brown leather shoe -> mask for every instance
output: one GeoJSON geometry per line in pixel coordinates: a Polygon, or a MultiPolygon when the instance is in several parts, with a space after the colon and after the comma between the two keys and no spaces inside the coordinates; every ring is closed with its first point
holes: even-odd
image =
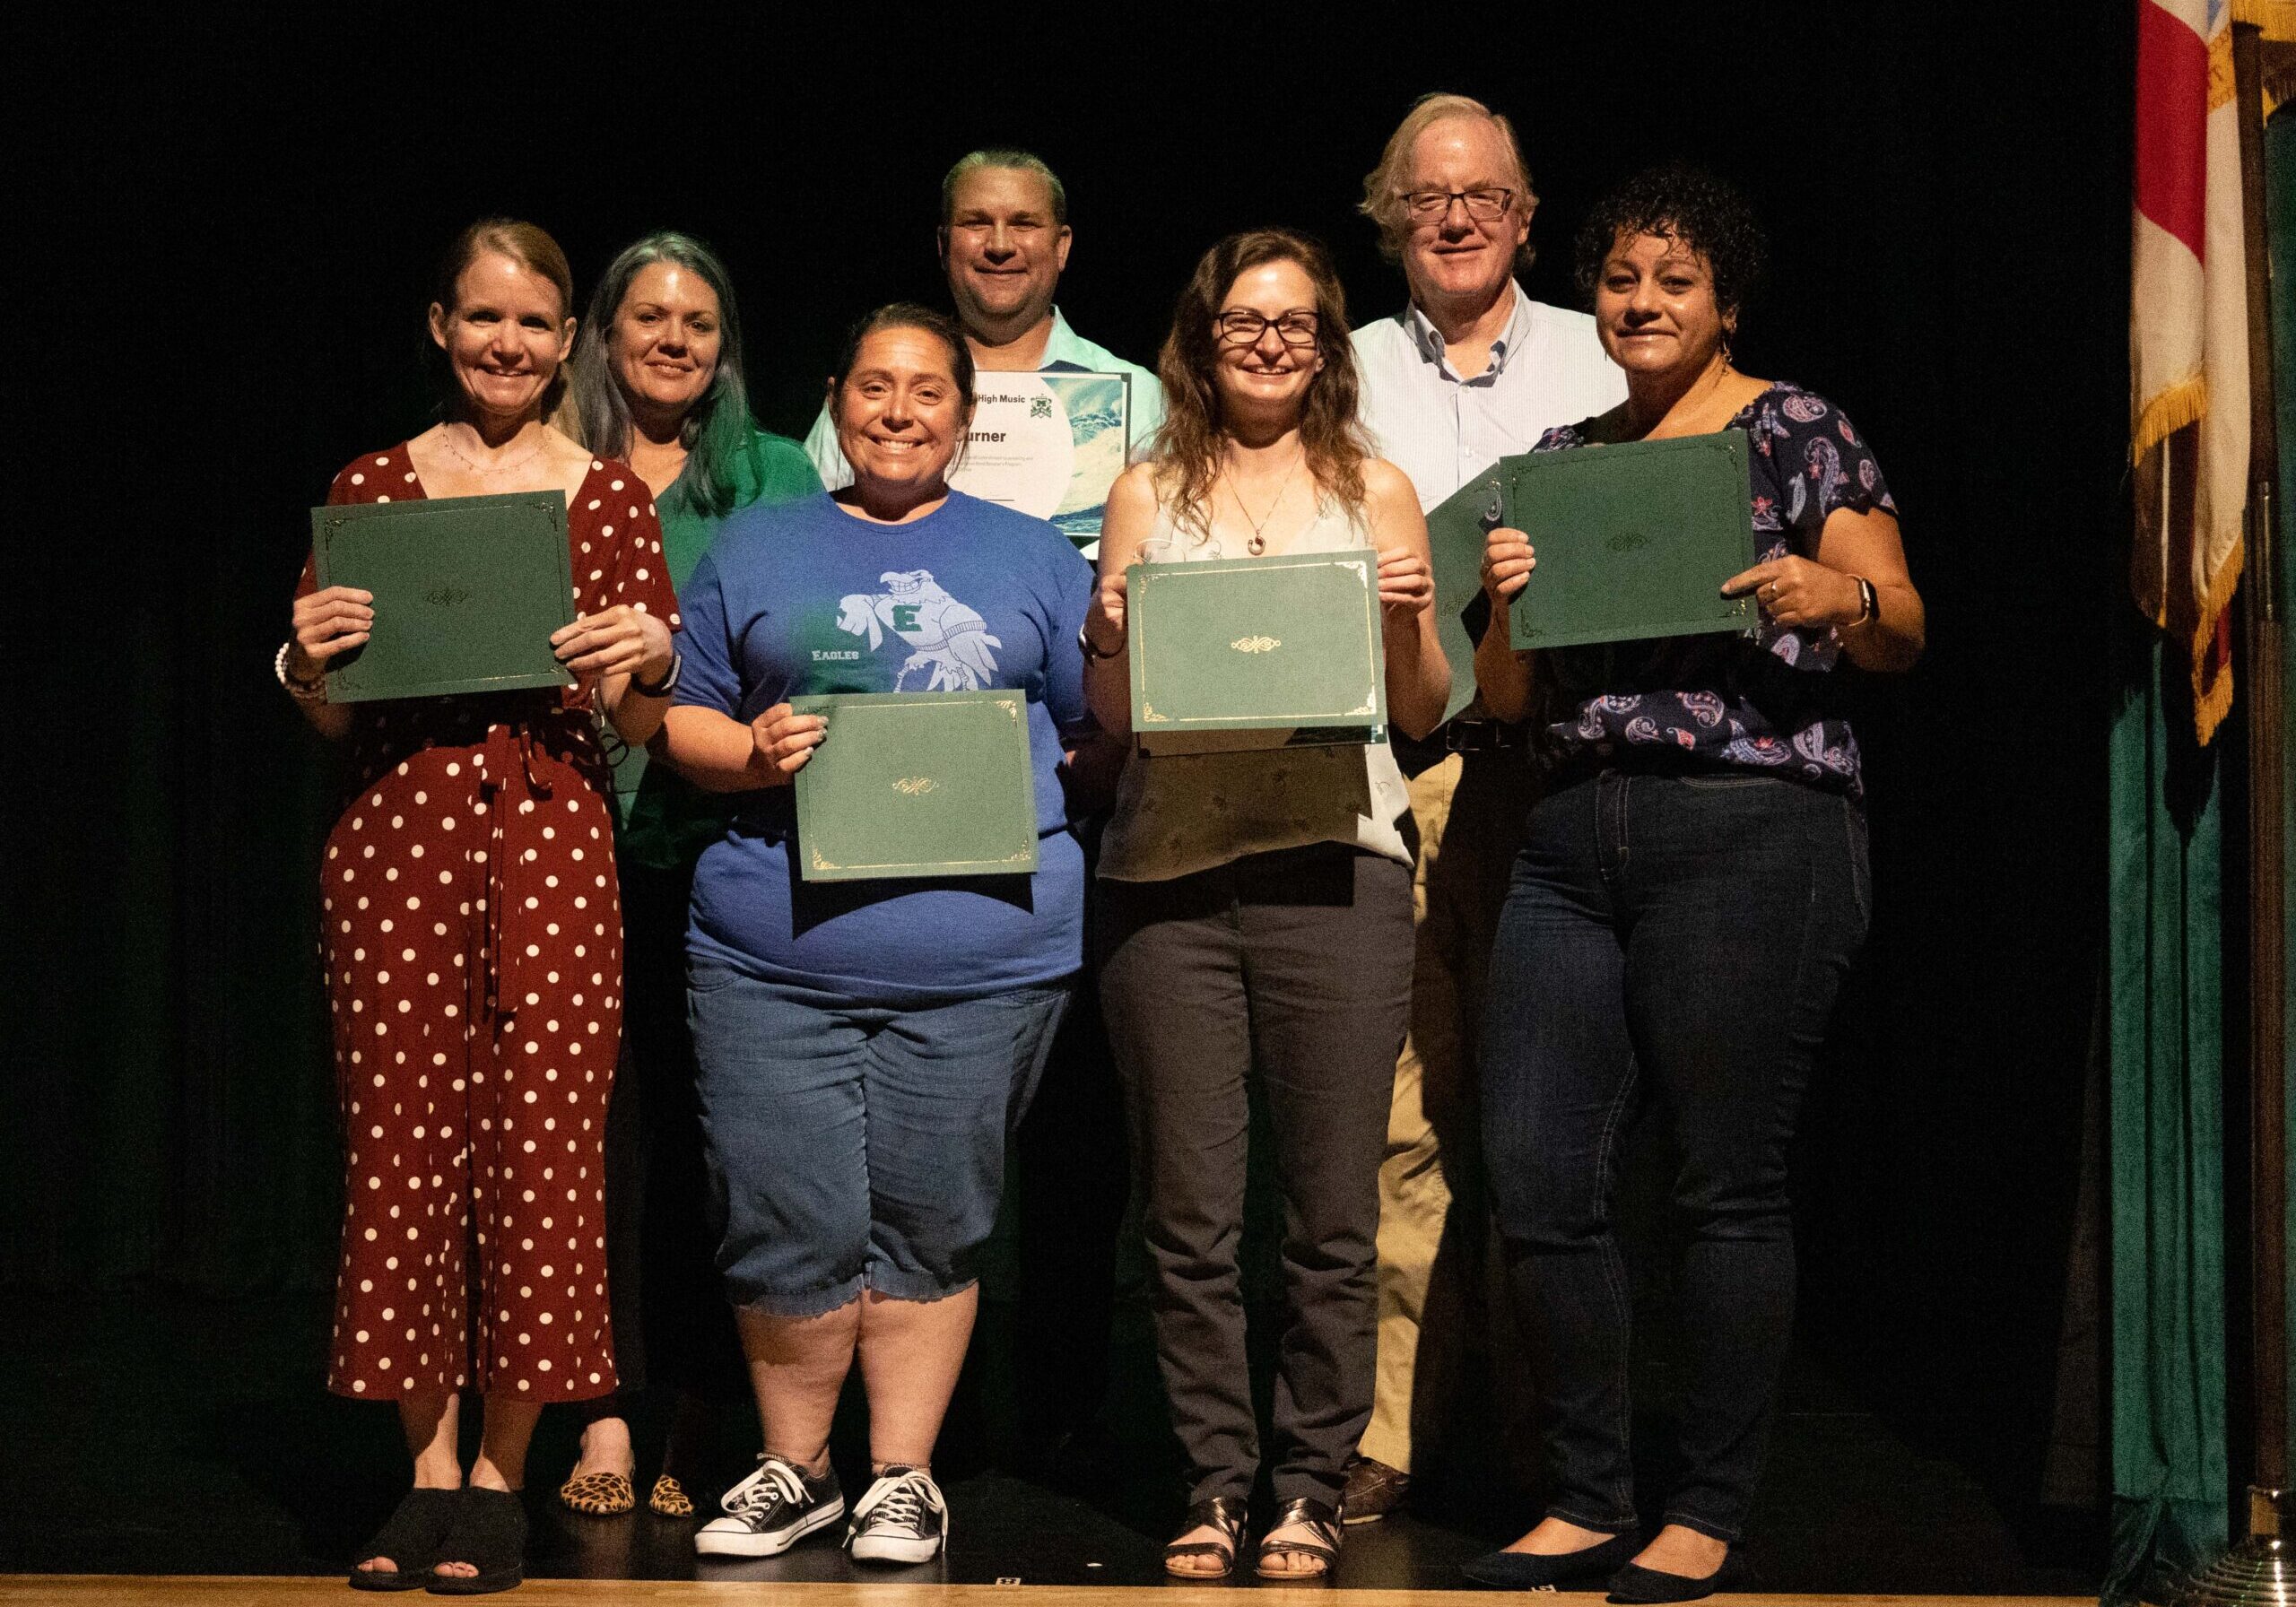
{"type": "Polygon", "coordinates": [[[1350,1459],[1346,1471],[1343,1505],[1345,1524],[1351,1525],[1376,1522],[1400,1507],[1406,1499],[1412,1475],[1377,1460],[1359,1455],[1350,1459]]]}

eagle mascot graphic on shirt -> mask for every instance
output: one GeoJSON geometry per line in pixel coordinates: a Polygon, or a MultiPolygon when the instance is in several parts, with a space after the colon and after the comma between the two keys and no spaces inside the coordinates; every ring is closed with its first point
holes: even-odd
{"type": "Polygon", "coordinates": [[[880,648],[888,630],[913,649],[900,669],[893,691],[978,691],[993,682],[997,665],[992,649],[1004,644],[987,630],[982,615],[943,589],[929,570],[886,571],[879,578],[885,590],[876,595],[851,594],[840,599],[839,628],[850,635],[865,636],[871,649],[880,648]],[[912,673],[925,678],[921,685],[910,685],[912,673]]]}

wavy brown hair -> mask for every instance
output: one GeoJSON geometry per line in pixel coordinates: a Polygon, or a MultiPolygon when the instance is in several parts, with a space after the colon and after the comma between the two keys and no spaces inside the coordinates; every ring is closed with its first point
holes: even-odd
{"type": "Polygon", "coordinates": [[[1243,274],[1271,263],[1288,260],[1303,269],[1314,285],[1318,327],[1317,352],[1324,365],[1308,388],[1300,430],[1309,469],[1321,492],[1352,516],[1360,515],[1365,497],[1363,466],[1372,449],[1358,419],[1360,383],[1346,317],[1344,291],[1326,250],[1313,239],[1286,230],[1263,229],[1230,235],[1204,254],[1178,300],[1172,326],[1159,353],[1158,370],[1168,410],[1154,448],[1157,490],[1170,501],[1174,526],[1192,526],[1204,536],[1209,534],[1208,501],[1225,458],[1225,430],[1214,375],[1219,358],[1216,320],[1228,293],[1243,274]]]}

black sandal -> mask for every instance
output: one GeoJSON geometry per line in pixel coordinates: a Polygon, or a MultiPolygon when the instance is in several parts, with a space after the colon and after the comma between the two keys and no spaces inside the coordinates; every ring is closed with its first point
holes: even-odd
{"type": "Polygon", "coordinates": [[[1296,1526],[1307,1529],[1314,1538],[1307,1541],[1263,1539],[1258,1549],[1256,1570],[1260,1577],[1306,1583],[1329,1580],[1337,1562],[1344,1533],[1342,1506],[1303,1496],[1282,1504],[1268,1532],[1296,1526]],[[1297,1555],[1318,1559],[1323,1566],[1309,1572],[1271,1569],[1267,1564],[1274,1557],[1297,1555]]]}
{"type": "Polygon", "coordinates": [[[1233,1573],[1247,1523],[1247,1505],[1240,1498],[1212,1497],[1189,1506],[1178,1533],[1183,1535],[1197,1528],[1213,1528],[1223,1537],[1221,1541],[1183,1542],[1177,1540],[1162,1548],[1164,1572],[1180,1579],[1217,1580],[1233,1573]],[[1204,1556],[1217,1557],[1222,1563],[1217,1571],[1178,1568],[1172,1565],[1177,1559],[1204,1556]]]}
{"type": "Polygon", "coordinates": [[[437,1564],[467,1562],[478,1570],[473,1577],[441,1575],[433,1570],[425,1584],[431,1594],[457,1595],[487,1594],[510,1589],[523,1583],[523,1554],[527,1524],[522,1502],[516,1493],[466,1486],[455,1507],[452,1521],[437,1553],[437,1564]]]}
{"type": "Polygon", "coordinates": [[[346,1581],[352,1589],[391,1592],[424,1588],[429,1584],[432,1568],[440,1557],[439,1549],[449,1527],[459,1490],[418,1488],[410,1490],[358,1556],[359,1564],[386,1557],[395,1563],[395,1570],[365,1569],[354,1564],[346,1581]]]}

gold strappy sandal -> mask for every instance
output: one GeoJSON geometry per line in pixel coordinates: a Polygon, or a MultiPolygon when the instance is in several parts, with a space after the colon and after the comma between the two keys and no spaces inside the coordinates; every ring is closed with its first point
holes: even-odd
{"type": "Polygon", "coordinates": [[[569,1478],[558,1490],[558,1498],[568,1509],[587,1516],[608,1516],[629,1513],[635,1508],[635,1493],[631,1479],[622,1473],[609,1472],[597,1472],[569,1478]]]}
{"type": "Polygon", "coordinates": [[[1165,1573],[1178,1578],[1215,1581],[1234,1573],[1247,1523],[1246,1502],[1234,1497],[1212,1497],[1189,1506],[1178,1533],[1184,1535],[1198,1528],[1211,1528],[1223,1537],[1217,1541],[1182,1542],[1177,1539],[1163,1548],[1162,1556],[1165,1573]],[[1187,1569],[1174,1566],[1178,1559],[1207,1556],[1220,1559],[1222,1566],[1216,1570],[1187,1569]]]}
{"type": "Polygon", "coordinates": [[[1304,1582],[1327,1580],[1335,1567],[1343,1537],[1341,1506],[1302,1496],[1283,1504],[1278,1510],[1268,1533],[1289,1527],[1305,1528],[1313,1538],[1307,1540],[1261,1540],[1255,1570],[1262,1578],[1304,1582]],[[1270,1569],[1270,1559],[1287,1554],[1318,1559],[1321,1566],[1310,1570],[1270,1569]]]}

